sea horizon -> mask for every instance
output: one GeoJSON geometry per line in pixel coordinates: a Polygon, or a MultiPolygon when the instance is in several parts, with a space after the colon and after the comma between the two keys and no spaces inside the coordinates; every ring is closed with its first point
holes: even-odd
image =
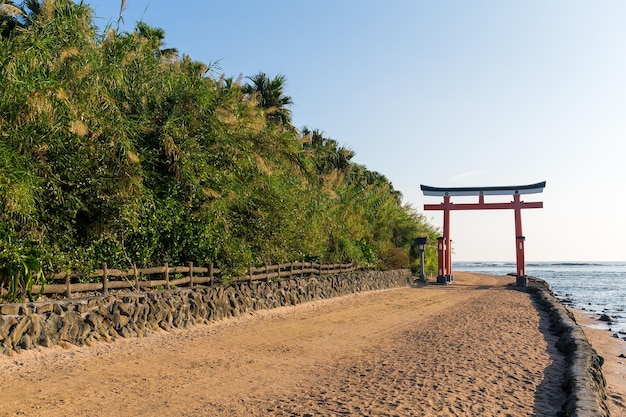
{"type": "MultiPolygon", "coordinates": [[[[620,263],[626,264],[626,260],[610,260],[606,261],[596,260],[552,260],[542,261],[530,260],[526,260],[525,263],[528,264],[534,263],[543,264],[549,263],[578,264],[591,264],[595,263],[600,264],[615,263],[622,264],[620,263]]],[[[456,263],[507,263],[516,264],[516,260],[453,260],[453,264],[456,263]]]]}

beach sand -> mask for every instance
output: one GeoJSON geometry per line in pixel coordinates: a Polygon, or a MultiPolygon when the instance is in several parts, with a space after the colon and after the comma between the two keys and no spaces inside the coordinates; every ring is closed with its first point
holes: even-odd
{"type": "Polygon", "coordinates": [[[112,343],[97,343],[91,347],[43,348],[0,359],[0,416],[144,416],[161,415],[184,416],[328,416],[347,415],[376,416],[555,416],[565,399],[560,387],[565,361],[554,345],[557,339],[549,332],[548,318],[540,315],[529,295],[508,286],[515,278],[456,273],[454,282],[448,286],[431,285],[369,292],[249,314],[185,330],[158,332],[146,338],[119,339],[112,343]]]}
{"type": "MultiPolygon", "coordinates": [[[[583,310],[568,308],[576,316],[576,321],[581,327],[587,338],[594,348],[604,359],[602,370],[607,383],[607,403],[612,417],[626,417],[626,357],[620,357],[620,355],[626,356],[626,342],[617,338],[612,337],[613,332],[606,329],[606,323],[602,323],[598,321],[598,316],[583,310]]],[[[621,337],[626,337],[626,335],[621,335],[621,337]]]]}

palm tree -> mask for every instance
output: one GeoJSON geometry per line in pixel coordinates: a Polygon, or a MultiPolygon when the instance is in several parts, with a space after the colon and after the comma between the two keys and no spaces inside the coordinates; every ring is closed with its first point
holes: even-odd
{"type": "Polygon", "coordinates": [[[340,145],[336,140],[324,137],[324,133],[317,129],[309,130],[308,127],[304,127],[301,132],[303,139],[303,143],[304,147],[313,151],[313,156],[316,162],[316,166],[319,174],[324,175],[330,174],[334,171],[340,171],[347,172],[352,163],[351,159],[355,156],[355,152],[340,145]]]}
{"type": "Polygon", "coordinates": [[[286,81],[285,76],[280,74],[271,79],[264,72],[260,72],[254,76],[246,77],[253,83],[244,85],[244,92],[251,96],[256,96],[259,107],[265,110],[266,116],[268,121],[284,127],[291,127],[291,111],[286,107],[293,104],[291,97],[284,94],[284,88],[286,81]]]}
{"type": "Polygon", "coordinates": [[[16,6],[14,2],[10,0],[2,0],[0,3],[0,36],[3,38],[8,38],[13,32],[16,28],[21,26],[20,18],[23,18],[24,15],[23,10],[16,6]]]}
{"type": "Polygon", "coordinates": [[[53,17],[54,13],[59,11],[63,14],[67,16],[73,11],[82,8],[89,8],[81,2],[78,5],[71,0],[24,0],[21,6],[17,6],[13,0],[0,0],[0,36],[3,38],[9,38],[15,33],[16,29],[25,29],[32,26],[37,21],[44,23],[48,21],[53,17]]]}
{"type": "MultiPolygon", "coordinates": [[[[15,1],[9,0],[0,0],[0,33],[3,38],[7,38],[11,36],[17,28],[23,29],[31,25],[36,17],[41,15],[44,9],[44,2],[40,3],[39,0],[27,0],[23,2],[21,7],[16,5],[15,1]]],[[[47,0],[45,10],[49,12],[51,7],[54,8],[54,1],[47,0]]]]}
{"type": "Polygon", "coordinates": [[[166,61],[175,61],[178,57],[178,50],[175,48],[164,48],[165,43],[163,41],[165,37],[165,33],[163,29],[150,26],[144,22],[139,21],[136,28],[136,32],[139,36],[148,40],[154,50],[155,56],[166,61]]]}

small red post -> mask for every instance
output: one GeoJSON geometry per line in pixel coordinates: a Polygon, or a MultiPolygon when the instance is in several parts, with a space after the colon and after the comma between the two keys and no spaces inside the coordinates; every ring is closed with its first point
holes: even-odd
{"type": "Polygon", "coordinates": [[[516,244],[516,282],[518,286],[527,286],[527,281],[525,267],[524,249],[525,243],[525,238],[523,235],[521,213],[521,198],[520,194],[514,194],[514,200],[513,204],[514,206],[515,222],[516,244]]]}
{"type": "Polygon", "coordinates": [[[445,237],[438,237],[438,270],[437,283],[446,283],[447,281],[445,275],[445,237]]]}
{"type": "Polygon", "coordinates": [[[525,236],[518,235],[516,238],[516,260],[517,268],[516,266],[517,286],[526,286],[527,280],[525,270],[524,248],[525,242],[525,236]]]}
{"type": "Polygon", "coordinates": [[[447,273],[446,278],[449,282],[453,281],[452,260],[452,240],[448,238],[447,245],[447,257],[448,255],[447,262],[447,273]]]}

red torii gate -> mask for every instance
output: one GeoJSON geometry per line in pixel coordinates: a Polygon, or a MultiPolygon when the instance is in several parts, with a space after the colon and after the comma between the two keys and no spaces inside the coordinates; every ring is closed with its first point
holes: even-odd
{"type": "Polygon", "coordinates": [[[443,236],[438,239],[438,270],[437,283],[446,283],[453,279],[452,267],[450,231],[450,210],[457,210],[514,209],[515,218],[516,248],[516,281],[518,286],[526,286],[527,282],[524,259],[524,244],[525,238],[522,231],[521,209],[528,208],[543,208],[543,202],[521,202],[521,194],[541,193],[545,187],[546,181],[538,183],[520,186],[458,187],[448,188],[434,187],[421,185],[421,190],[425,196],[443,196],[444,200],[442,204],[424,204],[424,210],[443,210],[443,236]],[[512,194],[514,201],[507,203],[485,203],[484,195],[508,195],[512,194]],[[454,204],[450,200],[450,196],[479,196],[479,203],[454,204]]]}

